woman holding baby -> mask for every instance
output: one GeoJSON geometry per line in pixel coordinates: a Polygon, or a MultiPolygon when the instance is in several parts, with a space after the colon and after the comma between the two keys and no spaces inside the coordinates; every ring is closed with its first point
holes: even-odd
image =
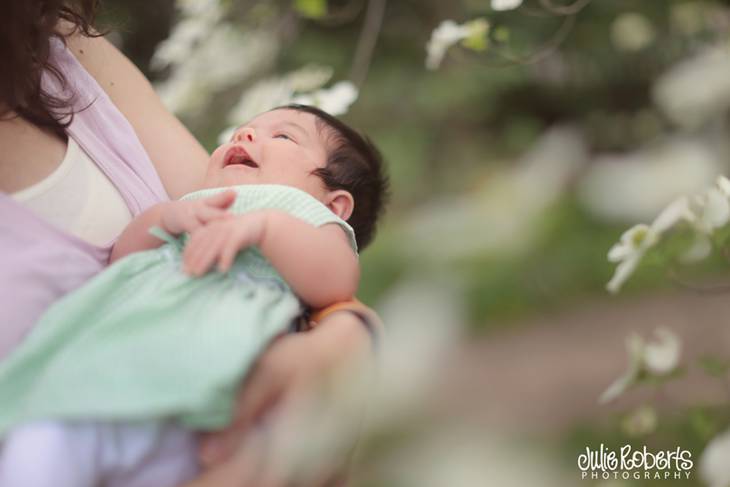
{"type": "MultiPolygon", "coordinates": [[[[15,349],[53,302],[82,285],[107,265],[112,245],[125,226],[136,216],[157,203],[179,197],[198,187],[204,178],[208,154],[178,120],[165,110],[149,83],[125,56],[90,28],[96,1],[32,0],[8,3],[0,20],[0,115],[0,269],[0,299],[5,317],[0,325],[0,361],[15,349]]],[[[254,437],[266,436],[266,429],[257,426],[276,419],[275,411],[285,411],[291,399],[308,390],[327,371],[345,364],[354,355],[370,353],[375,318],[370,311],[354,302],[329,308],[315,318],[318,324],[306,333],[287,334],[273,343],[260,359],[241,390],[234,423],[227,430],[200,439],[199,461],[210,467],[189,486],[265,485],[272,454],[248,447],[254,437]]]]}

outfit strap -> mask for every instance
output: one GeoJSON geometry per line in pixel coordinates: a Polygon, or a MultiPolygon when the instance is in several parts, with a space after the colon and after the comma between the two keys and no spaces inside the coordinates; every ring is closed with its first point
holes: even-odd
{"type": "Polygon", "coordinates": [[[307,325],[307,329],[311,329],[315,327],[328,316],[341,311],[346,311],[356,316],[367,330],[370,335],[376,349],[380,340],[384,327],[380,319],[376,313],[357,299],[337,303],[316,311],[309,316],[307,325]]]}

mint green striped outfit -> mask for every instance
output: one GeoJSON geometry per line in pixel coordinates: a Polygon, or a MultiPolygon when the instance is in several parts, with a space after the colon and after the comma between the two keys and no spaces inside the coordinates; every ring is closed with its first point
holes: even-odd
{"type": "MultiPolygon", "coordinates": [[[[230,420],[235,392],[251,365],[273,338],[289,329],[303,307],[284,280],[254,246],[239,253],[229,273],[212,272],[195,279],[182,272],[181,252],[187,237],[160,236],[169,241],[158,248],[129,255],[115,263],[80,288],[52,305],[23,343],[0,366],[0,436],[16,425],[38,419],[85,420],[143,420],[153,418],[172,418],[194,429],[220,428],[230,420]]],[[[230,211],[237,215],[261,209],[279,209],[318,227],[332,222],[342,227],[356,252],[355,236],[351,228],[314,197],[296,188],[279,185],[245,185],[233,187],[238,195],[230,211]]],[[[230,188],[205,189],[184,196],[185,201],[207,197],[230,188]]]]}

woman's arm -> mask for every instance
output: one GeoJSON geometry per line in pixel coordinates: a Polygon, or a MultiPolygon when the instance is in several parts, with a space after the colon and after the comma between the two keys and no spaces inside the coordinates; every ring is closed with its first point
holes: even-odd
{"type": "MultiPolygon", "coordinates": [[[[373,342],[367,328],[357,315],[345,310],[339,310],[327,315],[310,331],[286,335],[280,338],[266,350],[256,363],[239,393],[233,423],[223,431],[202,435],[199,444],[199,457],[204,467],[219,466],[229,474],[217,477],[221,487],[240,485],[243,478],[242,470],[251,469],[244,456],[236,455],[239,450],[258,430],[257,426],[272,410],[287,410],[287,404],[296,402],[303,391],[322,391],[317,385],[332,378],[334,373],[362,358],[366,360],[373,357],[373,342]]],[[[377,328],[381,329],[376,313],[359,304],[358,310],[363,311],[377,328]]],[[[269,457],[259,468],[273,468],[265,463],[275,461],[269,457]]],[[[363,396],[367,397],[368,390],[363,390],[363,396]]],[[[366,400],[362,404],[364,414],[366,400]]]]}
{"type": "Polygon", "coordinates": [[[163,242],[149,232],[150,228],[157,226],[172,235],[195,231],[199,227],[215,220],[227,219],[231,216],[225,211],[235,199],[235,193],[231,191],[226,191],[204,199],[189,201],[173,201],[157,204],[137,216],[124,230],[113,247],[110,259],[111,263],[131,253],[159,247],[163,242]]]}
{"type": "MultiPolygon", "coordinates": [[[[208,154],[181,122],[166,109],[148,81],[136,66],[103,37],[89,38],[77,32],[67,38],[68,46],[75,56],[88,72],[92,75],[131,124],[155,167],[169,196],[176,199],[200,187],[204,177],[208,154]]],[[[58,29],[68,33],[69,27],[62,25],[58,29]]]]}
{"type": "Polygon", "coordinates": [[[242,215],[223,222],[217,222],[207,226],[194,233],[186,247],[184,257],[185,268],[191,275],[201,275],[207,272],[217,260],[219,271],[228,271],[239,250],[256,245],[294,291],[305,303],[314,308],[322,308],[340,301],[350,300],[356,291],[359,279],[359,268],[356,255],[352,250],[342,229],[333,224],[317,227],[283,212],[274,210],[263,210],[242,215]]]}

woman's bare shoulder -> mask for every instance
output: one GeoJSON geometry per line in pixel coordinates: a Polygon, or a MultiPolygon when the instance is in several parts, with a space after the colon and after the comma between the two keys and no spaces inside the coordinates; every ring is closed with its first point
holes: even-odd
{"type": "MultiPolygon", "coordinates": [[[[96,80],[114,103],[130,122],[155,166],[170,197],[175,199],[199,187],[204,177],[208,155],[204,149],[180,121],[165,108],[149,82],[135,65],[113,45],[103,37],[87,37],[79,32],[74,32],[67,36],[67,46],[83,66],[96,80]]],[[[68,34],[74,30],[67,24],[59,25],[59,32],[68,34]]]]}

